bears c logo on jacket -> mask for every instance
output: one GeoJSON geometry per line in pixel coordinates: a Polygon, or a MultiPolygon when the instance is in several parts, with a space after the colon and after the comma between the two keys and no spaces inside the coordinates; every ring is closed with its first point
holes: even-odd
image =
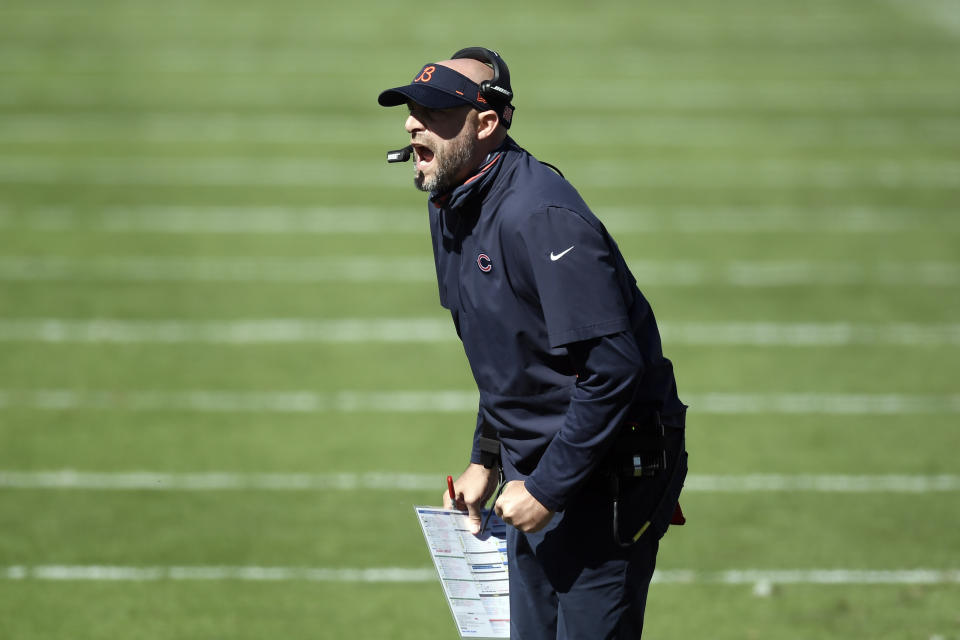
{"type": "Polygon", "coordinates": [[[487,273],[492,270],[492,262],[488,255],[482,253],[477,256],[477,264],[479,268],[482,272],[487,273]]]}

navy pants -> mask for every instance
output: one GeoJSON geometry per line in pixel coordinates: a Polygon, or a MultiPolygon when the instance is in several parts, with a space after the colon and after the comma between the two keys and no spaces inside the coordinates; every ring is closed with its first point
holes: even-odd
{"type": "MultiPolygon", "coordinates": [[[[654,571],[660,539],[668,526],[686,471],[686,452],[676,458],[682,468],[651,481],[644,480],[623,488],[621,495],[621,538],[628,541],[650,515],[654,514],[654,523],[634,545],[624,549],[615,542],[613,532],[612,498],[601,489],[588,488],[579,493],[561,513],[557,513],[546,528],[534,534],[526,534],[507,526],[508,555],[510,580],[511,640],[635,640],[641,638],[648,587],[654,571]],[[670,484],[665,501],[660,499],[670,484]]],[[[675,435],[673,451],[682,446],[682,432],[675,435]]]]}

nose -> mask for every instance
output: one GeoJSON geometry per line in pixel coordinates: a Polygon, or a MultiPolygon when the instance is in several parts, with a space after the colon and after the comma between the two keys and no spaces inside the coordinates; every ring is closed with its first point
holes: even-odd
{"type": "Polygon", "coordinates": [[[412,134],[419,131],[423,131],[425,128],[422,122],[420,122],[411,112],[406,120],[404,127],[407,132],[412,134]]]}

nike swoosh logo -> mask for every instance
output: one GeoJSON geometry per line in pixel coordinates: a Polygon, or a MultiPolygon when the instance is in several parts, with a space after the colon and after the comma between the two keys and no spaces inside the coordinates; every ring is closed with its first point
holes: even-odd
{"type": "Polygon", "coordinates": [[[573,249],[575,245],[565,250],[558,254],[550,253],[550,257],[551,261],[557,261],[573,249]]]}

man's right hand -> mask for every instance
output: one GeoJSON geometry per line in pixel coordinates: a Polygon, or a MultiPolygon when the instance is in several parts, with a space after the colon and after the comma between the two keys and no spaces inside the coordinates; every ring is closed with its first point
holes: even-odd
{"type": "Polygon", "coordinates": [[[446,490],[443,494],[443,503],[445,509],[467,510],[470,523],[471,532],[475,534],[479,533],[482,522],[481,511],[484,505],[494,492],[496,488],[498,478],[494,470],[486,468],[479,464],[471,463],[467,468],[454,482],[454,492],[457,498],[453,501],[446,490]]]}

